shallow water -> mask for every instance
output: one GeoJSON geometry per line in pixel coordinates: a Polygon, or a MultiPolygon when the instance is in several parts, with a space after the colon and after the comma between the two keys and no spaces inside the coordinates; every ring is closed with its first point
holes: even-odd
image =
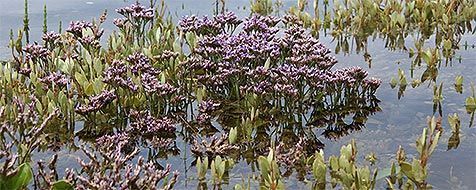
{"type": "MultiPolygon", "coordinates": [[[[361,159],[368,153],[375,152],[378,158],[377,166],[388,167],[399,145],[403,146],[409,156],[417,154],[414,148],[415,140],[426,126],[426,117],[433,115],[433,88],[426,83],[419,87],[415,88],[408,86],[402,98],[398,99],[397,90],[390,87],[389,83],[392,76],[396,77],[398,68],[404,69],[408,79],[411,60],[406,52],[388,50],[384,48],[384,42],[376,40],[369,43],[369,52],[372,56],[372,67],[369,68],[362,55],[353,53],[349,55],[336,54],[339,63],[335,67],[356,66],[366,68],[371,76],[383,79],[382,85],[378,91],[377,96],[381,101],[380,106],[382,111],[370,116],[365,128],[335,141],[321,138],[326,146],[325,151],[326,155],[338,154],[341,145],[349,143],[351,139],[356,139],[361,159]]],[[[438,83],[443,82],[444,86],[442,107],[444,132],[437,149],[430,159],[429,174],[429,182],[436,189],[464,188],[471,189],[476,187],[476,138],[476,127],[469,127],[470,115],[466,113],[464,105],[465,98],[471,94],[469,87],[471,82],[476,83],[476,49],[472,48],[466,50],[462,48],[456,52],[456,57],[462,56],[461,62],[453,61],[452,66],[442,66],[439,70],[438,83]],[[461,142],[458,148],[447,151],[447,143],[451,130],[447,122],[447,114],[459,113],[461,121],[461,142]],[[458,94],[453,88],[454,78],[458,75],[464,76],[464,94],[458,94]],[[454,186],[461,183],[462,187],[454,186]],[[449,176],[451,169],[453,176],[449,176]]],[[[112,19],[117,16],[114,9],[130,3],[119,0],[77,0],[73,1],[55,0],[30,1],[30,18],[31,38],[38,40],[42,31],[43,7],[45,3],[48,8],[48,24],[49,30],[57,30],[59,21],[63,21],[63,31],[71,20],[89,20],[100,15],[104,9],[108,10],[109,15],[105,25],[106,32],[111,32],[114,28],[112,24],[112,19]]],[[[8,37],[10,29],[17,29],[22,27],[23,8],[23,0],[0,0],[0,59],[9,58],[8,37]]],[[[183,189],[188,186],[195,187],[196,181],[192,179],[196,172],[190,164],[194,159],[188,150],[189,145],[177,138],[177,146],[182,150],[180,155],[162,161],[164,163],[171,163],[174,169],[180,170],[181,174],[177,189],[183,189]]],[[[167,4],[170,11],[175,18],[190,14],[211,14],[214,8],[214,1],[208,0],[168,0],[167,4]]],[[[59,169],[75,166],[76,162],[75,157],[82,155],[61,149],[58,165],[59,169]]],[[[242,161],[230,172],[236,174],[229,182],[233,184],[241,182],[241,174],[246,175],[252,168],[242,161]]],[[[238,11],[238,15],[247,15],[249,11],[241,7],[249,5],[249,0],[234,0],[228,2],[228,9],[238,11]]],[[[332,49],[336,46],[331,38],[320,36],[323,43],[332,49]]],[[[476,35],[465,35],[462,41],[471,44],[476,44],[476,35]]],[[[295,183],[295,178],[291,177],[286,180],[293,187],[303,187],[303,183],[295,183]]],[[[34,157],[41,159],[48,158],[51,153],[36,153],[34,157]]],[[[425,68],[417,68],[414,75],[419,77],[425,68]]],[[[293,0],[284,1],[286,7],[293,4],[293,0]]],[[[406,42],[411,44],[411,38],[406,42]]]]}

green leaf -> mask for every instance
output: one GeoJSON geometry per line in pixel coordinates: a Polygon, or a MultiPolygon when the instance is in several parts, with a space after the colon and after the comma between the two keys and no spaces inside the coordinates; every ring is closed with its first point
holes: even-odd
{"type": "Polygon", "coordinates": [[[25,188],[30,182],[33,178],[33,173],[31,167],[29,163],[22,163],[16,170],[13,174],[13,175],[7,177],[4,184],[5,184],[6,189],[17,190],[25,188]]]}
{"type": "Polygon", "coordinates": [[[156,38],[157,43],[160,43],[158,44],[163,43],[159,40],[161,40],[161,37],[162,33],[160,28],[157,28],[155,35],[155,40],[156,38]]]}
{"type": "Polygon", "coordinates": [[[74,189],[72,184],[65,180],[61,180],[54,182],[51,188],[51,190],[72,190],[74,189]]]}
{"type": "Polygon", "coordinates": [[[231,129],[230,128],[229,137],[229,143],[232,144],[236,143],[237,138],[237,134],[238,132],[236,127],[235,127],[231,129]]]}
{"type": "Polygon", "coordinates": [[[261,176],[264,177],[269,175],[270,165],[266,157],[262,156],[261,155],[258,159],[258,162],[259,168],[261,172],[261,176]]]}
{"type": "Polygon", "coordinates": [[[242,186],[240,184],[236,184],[234,187],[234,190],[243,190],[242,186]]]}
{"type": "Polygon", "coordinates": [[[433,140],[431,146],[430,144],[429,155],[431,155],[432,154],[438,143],[441,133],[441,131],[438,131],[433,140]]]}
{"type": "Polygon", "coordinates": [[[414,173],[413,175],[412,165],[407,162],[403,162],[399,164],[401,165],[400,166],[401,170],[408,178],[413,179],[414,179],[414,173]]]}
{"type": "Polygon", "coordinates": [[[395,88],[397,86],[398,82],[396,78],[392,77],[390,83],[391,88],[395,88]]]}
{"type": "Polygon", "coordinates": [[[91,54],[87,51],[83,49],[82,54],[83,52],[83,56],[82,56],[85,60],[88,65],[91,64],[92,64],[92,58],[91,54]]]}
{"type": "Polygon", "coordinates": [[[324,162],[323,151],[321,150],[320,149],[319,153],[316,153],[312,167],[312,171],[314,176],[318,182],[325,183],[326,181],[326,177],[327,167],[325,163],[324,162]]]}
{"type": "Polygon", "coordinates": [[[90,85],[89,83],[85,89],[85,94],[89,96],[93,95],[94,93],[94,87],[93,83],[90,83],[90,85]]]}
{"type": "Polygon", "coordinates": [[[264,66],[265,69],[269,69],[270,68],[270,64],[271,62],[270,58],[267,58],[267,59],[264,66]]]}
{"type": "Polygon", "coordinates": [[[86,77],[82,74],[78,72],[75,73],[75,78],[79,84],[83,87],[85,87],[88,81],[86,77]]]}

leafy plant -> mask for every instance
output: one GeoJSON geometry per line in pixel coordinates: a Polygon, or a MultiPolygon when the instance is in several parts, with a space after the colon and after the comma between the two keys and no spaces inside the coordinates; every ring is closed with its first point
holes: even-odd
{"type": "Polygon", "coordinates": [[[5,173],[8,171],[4,171],[4,173],[0,174],[0,185],[1,189],[21,190],[22,189],[26,188],[33,178],[33,174],[31,166],[27,163],[22,163],[24,164],[19,165],[16,169],[8,173],[5,173]]]}
{"type": "Polygon", "coordinates": [[[257,161],[259,166],[262,185],[260,186],[263,188],[275,190],[280,190],[285,188],[283,181],[282,181],[279,167],[276,161],[276,159],[273,148],[272,150],[271,148],[270,151],[267,157],[262,156],[258,157],[257,161]]]}
{"type": "Polygon", "coordinates": [[[419,155],[417,158],[413,158],[411,162],[407,162],[405,154],[402,148],[400,147],[397,153],[397,159],[400,170],[397,179],[394,178],[396,172],[396,168],[392,165],[392,175],[387,179],[387,183],[391,189],[395,189],[394,185],[398,180],[399,186],[404,186],[404,189],[428,189],[432,187],[426,181],[428,174],[428,170],[427,165],[430,157],[434,151],[437,146],[440,137],[442,132],[441,123],[441,117],[439,118],[431,117],[433,118],[428,118],[428,126],[423,129],[421,136],[417,139],[416,144],[416,148],[419,155]]]}

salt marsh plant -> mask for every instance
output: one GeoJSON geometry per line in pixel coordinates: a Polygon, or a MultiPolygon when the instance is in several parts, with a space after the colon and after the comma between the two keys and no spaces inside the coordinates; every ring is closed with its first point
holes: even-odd
{"type": "MultiPolygon", "coordinates": [[[[379,101],[375,95],[382,81],[369,76],[361,67],[333,68],[339,63],[329,49],[318,40],[320,29],[327,30],[339,41],[338,49],[349,51],[347,35],[352,34],[359,43],[359,51],[366,48],[362,42],[377,32],[382,33],[389,48],[403,48],[401,40],[414,30],[423,30],[425,41],[434,29],[442,29],[444,51],[451,51],[453,40],[462,32],[442,25],[427,24],[429,20],[453,25],[469,31],[466,20],[472,16],[470,2],[463,1],[454,5],[446,4],[464,16],[460,22],[452,12],[446,22],[444,14],[434,13],[434,17],[427,18],[427,8],[436,8],[433,2],[404,2],[388,1],[383,8],[370,1],[362,1],[362,7],[355,1],[344,1],[342,6],[334,2],[334,16],[326,9],[330,2],[324,1],[325,14],[320,16],[318,3],[314,3],[314,17],[304,11],[308,1],[298,1],[298,7],[281,17],[273,16],[273,1],[253,1],[251,15],[241,20],[233,12],[219,11],[213,16],[185,16],[175,25],[165,13],[164,2],[155,7],[137,3],[115,10],[121,16],[112,21],[117,28],[103,44],[104,34],[103,25],[107,20],[107,11],[91,21],[72,21],[64,32],[48,32],[46,10],[43,35],[40,42],[30,42],[27,13],[24,20],[25,27],[10,36],[11,59],[1,64],[0,74],[0,160],[5,161],[0,172],[0,187],[8,189],[31,187],[37,189],[102,189],[113,188],[136,189],[172,189],[180,176],[168,165],[162,165],[159,160],[189,150],[197,159],[195,163],[200,188],[206,187],[208,170],[215,189],[229,183],[229,173],[235,161],[244,160],[260,170],[259,184],[264,188],[284,190],[287,177],[295,171],[299,180],[314,176],[312,188],[375,189],[377,170],[357,164],[357,147],[354,141],[342,148],[339,156],[324,157],[323,150],[324,145],[316,134],[334,140],[364,128],[368,117],[380,110],[379,101]],[[32,170],[32,155],[35,151],[58,150],[65,147],[80,152],[79,167],[56,172],[56,156],[46,165],[41,161],[36,164],[38,169],[32,170]],[[176,145],[177,136],[192,147],[181,150],[176,145]],[[370,23],[376,17],[383,18],[381,23],[370,23]],[[371,24],[365,31],[360,24],[371,24]],[[368,18],[362,8],[371,12],[368,18]]],[[[437,120],[432,119],[417,143],[419,157],[410,162],[405,161],[402,150],[397,154],[399,170],[395,164],[388,177],[388,186],[400,186],[426,188],[427,162],[441,134],[437,120]]],[[[427,50],[418,47],[415,56],[420,57],[431,69],[423,74],[421,82],[428,80],[436,81],[435,70],[440,60],[439,48],[427,50]]],[[[399,78],[392,82],[404,89],[408,83],[403,70],[399,70],[399,78]]],[[[466,108],[474,114],[474,100],[469,97],[466,108]]],[[[441,101],[441,86],[435,89],[435,103],[441,101]]],[[[458,134],[456,123],[452,133],[458,134]]]]}

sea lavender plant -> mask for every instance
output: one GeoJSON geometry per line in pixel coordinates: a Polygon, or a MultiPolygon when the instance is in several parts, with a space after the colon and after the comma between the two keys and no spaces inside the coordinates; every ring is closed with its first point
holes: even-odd
{"type": "Polygon", "coordinates": [[[66,31],[74,35],[76,38],[81,39],[83,36],[83,30],[90,29],[92,30],[93,24],[89,22],[82,20],[84,21],[71,21],[69,26],[66,31]]]}
{"type": "Polygon", "coordinates": [[[160,72],[160,70],[153,67],[150,63],[150,59],[142,53],[135,53],[133,54],[128,56],[126,60],[131,66],[131,71],[132,73],[137,75],[141,73],[146,73],[152,75],[158,75],[160,72]]]}
{"type": "Polygon", "coordinates": [[[51,86],[60,87],[66,87],[70,82],[70,77],[66,75],[59,72],[53,72],[55,73],[51,73],[37,80],[44,84],[46,90],[47,89],[53,87],[51,86]]]}
{"type": "Polygon", "coordinates": [[[103,76],[103,82],[104,82],[113,86],[117,87],[121,87],[127,89],[128,89],[134,92],[138,90],[138,86],[137,85],[133,83],[132,78],[127,76],[128,67],[124,62],[116,60],[111,63],[111,64],[109,68],[104,71],[103,76]]]}
{"type": "Polygon", "coordinates": [[[27,60],[30,60],[34,62],[41,61],[46,62],[49,54],[50,53],[48,49],[41,45],[35,44],[27,44],[23,49],[24,53],[25,51],[26,56],[25,56],[27,60]]]}

